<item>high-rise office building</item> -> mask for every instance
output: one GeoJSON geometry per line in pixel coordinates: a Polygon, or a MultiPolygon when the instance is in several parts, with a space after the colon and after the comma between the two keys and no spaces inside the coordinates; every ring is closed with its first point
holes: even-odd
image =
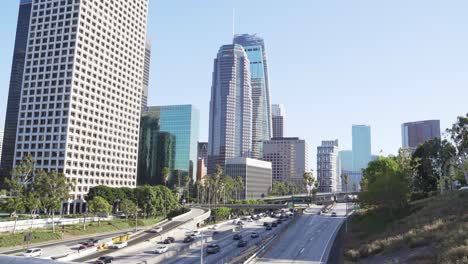
{"type": "Polygon", "coordinates": [[[250,64],[251,83],[252,95],[252,150],[251,156],[256,159],[260,159],[262,156],[263,141],[271,139],[271,119],[270,98],[268,72],[268,65],[264,39],[256,34],[242,34],[240,35],[235,35],[233,42],[242,46],[247,54],[250,64]]]}
{"type": "Polygon", "coordinates": [[[0,130],[0,163],[2,159],[1,153],[2,155],[3,141],[4,134],[3,130],[0,130]]]}
{"type": "Polygon", "coordinates": [[[0,167],[6,175],[0,175],[0,176],[7,176],[11,170],[14,162],[15,152],[15,145],[17,133],[17,129],[18,117],[24,70],[25,59],[27,47],[29,27],[32,4],[32,0],[21,0],[20,2],[15,41],[13,53],[12,67],[10,76],[10,80],[7,104],[4,128],[4,136],[2,142],[3,146],[1,154],[2,157],[0,167]]]}
{"type": "Polygon", "coordinates": [[[230,45],[225,45],[221,47],[214,62],[213,79],[211,92],[210,109],[208,151],[208,173],[213,173],[217,165],[224,167],[227,159],[238,157],[250,157],[252,145],[252,100],[250,74],[250,62],[247,55],[242,46],[235,44],[230,45]]]}
{"type": "Polygon", "coordinates": [[[340,192],[342,188],[341,183],[341,169],[339,156],[338,151],[338,140],[332,140],[328,141],[322,141],[321,146],[317,146],[317,179],[319,183],[319,192],[340,192]]]}
{"type": "Polygon", "coordinates": [[[371,160],[371,130],[370,126],[364,125],[352,125],[352,141],[353,163],[353,171],[359,171],[367,167],[368,164],[371,160]]]}
{"type": "Polygon", "coordinates": [[[402,124],[402,148],[409,148],[413,150],[417,148],[421,144],[429,140],[433,139],[437,137],[441,138],[440,127],[440,120],[423,120],[425,121],[410,122],[402,124]]]}
{"type": "Polygon", "coordinates": [[[167,186],[170,187],[174,185],[176,181],[175,181],[172,173],[175,169],[176,149],[176,136],[170,133],[160,131],[160,117],[159,113],[151,112],[144,112],[141,117],[138,164],[138,170],[137,185],[143,185],[147,184],[151,185],[166,184],[163,180],[163,169],[168,168],[170,172],[166,180],[167,186]]]}
{"type": "Polygon", "coordinates": [[[341,167],[342,170],[347,171],[353,171],[353,154],[352,150],[341,150],[343,151],[339,151],[339,155],[341,167]]]}
{"type": "Polygon", "coordinates": [[[272,163],[272,174],[273,180],[282,182],[287,181],[291,181],[302,186],[303,186],[303,174],[309,171],[309,159],[308,146],[305,140],[300,139],[296,137],[290,137],[286,138],[273,138],[270,140],[264,141],[263,152],[263,160],[268,161],[272,163]]]}
{"type": "Polygon", "coordinates": [[[156,106],[148,107],[147,113],[151,113],[159,118],[160,131],[169,133],[175,137],[175,159],[174,170],[177,171],[177,177],[182,177],[181,180],[185,175],[189,175],[194,180],[196,179],[197,165],[197,149],[199,133],[199,110],[191,105],[169,105],[165,106],[156,106]]]}
{"type": "Polygon", "coordinates": [[[272,165],[270,162],[248,158],[242,157],[236,157],[238,158],[227,159],[225,167],[225,174],[233,178],[240,177],[243,179],[244,185],[243,189],[240,193],[240,199],[256,199],[266,197],[268,193],[272,186],[272,165]]]}
{"type": "Polygon", "coordinates": [[[197,159],[203,159],[206,165],[208,158],[208,142],[198,142],[198,148],[197,155],[197,159]]]}
{"type": "Polygon", "coordinates": [[[82,202],[90,187],[98,185],[135,187],[136,183],[141,100],[143,82],[148,0],[113,0],[112,4],[95,1],[66,0],[68,1],[32,1],[32,5],[24,68],[18,118],[14,165],[18,164],[24,155],[32,155],[35,160],[35,168],[64,172],[67,178],[76,182],[71,194],[74,200],[73,211],[81,209],[75,205],[82,202]]]}
{"type": "Polygon", "coordinates": [[[271,106],[272,112],[272,128],[273,136],[274,138],[279,137],[284,137],[284,122],[285,114],[283,105],[279,104],[274,104],[271,106]]]}
{"type": "Polygon", "coordinates": [[[149,82],[150,72],[151,52],[151,44],[149,40],[147,38],[145,46],[144,71],[143,82],[142,94],[141,103],[142,112],[146,110],[147,109],[148,93],[149,82]]]}

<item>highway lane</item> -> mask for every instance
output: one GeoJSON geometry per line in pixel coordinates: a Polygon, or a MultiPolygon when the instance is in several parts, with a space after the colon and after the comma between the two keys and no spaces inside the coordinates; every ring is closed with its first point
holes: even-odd
{"type": "Polygon", "coordinates": [[[345,204],[336,204],[332,211],[337,213],[337,217],[333,217],[329,214],[325,215],[316,215],[317,210],[311,210],[309,214],[304,214],[292,225],[272,244],[267,252],[261,258],[256,261],[257,264],[263,264],[272,263],[276,264],[297,263],[326,263],[328,258],[330,249],[336,235],[337,230],[343,222],[346,213],[345,204]]]}
{"type": "MultiPolygon", "coordinates": [[[[238,240],[233,240],[234,232],[229,232],[222,235],[224,236],[214,237],[212,242],[205,244],[203,252],[203,264],[220,263],[227,263],[228,261],[241,254],[251,246],[261,242],[262,240],[279,232],[285,227],[287,223],[283,223],[272,229],[271,231],[267,231],[263,225],[263,222],[270,222],[276,220],[272,218],[263,218],[256,223],[246,223],[241,231],[236,233],[242,234],[243,238],[248,241],[248,245],[241,248],[237,247],[238,240]],[[221,251],[215,254],[206,254],[206,245],[211,243],[215,243],[221,246],[221,251]],[[251,238],[250,235],[253,232],[257,232],[261,236],[258,238],[251,238]]],[[[196,264],[200,263],[200,247],[196,247],[164,263],[171,264],[196,264]]],[[[288,222],[293,220],[289,218],[288,222]]]]}
{"type": "Polygon", "coordinates": [[[198,208],[192,208],[190,213],[176,220],[170,221],[161,226],[163,227],[163,231],[160,233],[151,233],[149,232],[143,233],[135,238],[130,240],[127,248],[116,250],[112,250],[112,249],[100,251],[82,258],[74,260],[74,262],[88,262],[93,263],[96,258],[107,255],[111,255],[117,258],[125,259],[134,255],[140,252],[140,245],[150,240],[157,238],[161,238],[167,233],[171,230],[178,227],[182,225],[188,221],[198,216],[204,214],[205,210],[198,208]]]}

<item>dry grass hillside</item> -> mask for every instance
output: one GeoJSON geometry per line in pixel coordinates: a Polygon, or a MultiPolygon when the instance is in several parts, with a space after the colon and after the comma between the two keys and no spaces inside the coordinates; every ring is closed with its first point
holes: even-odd
{"type": "Polygon", "coordinates": [[[344,246],[345,263],[396,263],[427,264],[438,263],[451,264],[468,263],[468,191],[456,191],[412,203],[409,209],[395,216],[391,219],[387,212],[358,212],[350,221],[348,234],[345,235],[344,246]]]}

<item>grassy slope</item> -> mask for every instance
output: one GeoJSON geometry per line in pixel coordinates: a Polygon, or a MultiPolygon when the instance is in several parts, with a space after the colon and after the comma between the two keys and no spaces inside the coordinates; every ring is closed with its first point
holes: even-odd
{"type": "MultiPolygon", "coordinates": [[[[85,232],[83,229],[83,224],[66,226],[65,227],[64,238],[72,238],[77,236],[89,235],[122,230],[127,230],[135,227],[135,221],[133,220],[117,219],[119,220],[107,221],[102,221],[99,226],[98,222],[87,223],[85,232]]],[[[33,230],[33,236],[32,243],[36,243],[60,239],[62,236],[62,230],[61,226],[56,226],[56,231],[54,234],[51,228],[37,229],[33,230]]],[[[0,247],[10,247],[23,245],[23,241],[24,235],[29,233],[29,230],[16,233],[17,234],[5,233],[0,235],[0,247]]],[[[155,224],[163,219],[161,216],[157,218],[143,219],[138,219],[138,226],[147,226],[155,224]]]]}
{"type": "Polygon", "coordinates": [[[355,262],[362,263],[438,263],[468,263],[468,191],[459,191],[441,195],[413,203],[409,209],[394,217],[393,222],[387,212],[360,212],[351,219],[349,231],[344,240],[346,264],[355,262]]]}

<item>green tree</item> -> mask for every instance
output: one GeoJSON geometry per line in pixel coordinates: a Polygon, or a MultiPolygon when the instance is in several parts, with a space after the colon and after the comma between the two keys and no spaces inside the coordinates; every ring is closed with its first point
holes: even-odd
{"type": "Polygon", "coordinates": [[[454,159],[454,165],[456,169],[456,179],[465,184],[468,184],[468,112],[465,116],[458,116],[457,121],[453,124],[452,128],[446,131],[450,133],[450,137],[456,148],[456,155],[454,159]]]}
{"type": "Polygon", "coordinates": [[[414,175],[412,183],[413,191],[418,192],[427,193],[433,191],[437,191],[441,185],[441,180],[448,176],[450,171],[450,166],[452,165],[452,161],[456,154],[455,148],[451,143],[446,140],[442,140],[439,138],[435,138],[420,145],[415,151],[412,156],[411,165],[414,169],[414,175]]]}
{"type": "Polygon", "coordinates": [[[135,203],[131,200],[127,199],[122,199],[120,203],[120,209],[125,215],[127,219],[130,214],[136,214],[137,212],[137,208],[135,203]]]}
{"type": "Polygon", "coordinates": [[[312,197],[316,192],[317,183],[314,177],[313,176],[312,172],[305,172],[303,175],[303,180],[310,198],[315,201],[315,197],[312,197]]]}
{"type": "Polygon", "coordinates": [[[43,171],[39,171],[36,175],[34,179],[34,190],[36,191],[42,206],[52,215],[52,220],[53,232],[55,232],[55,221],[54,219],[56,210],[59,209],[62,202],[70,197],[70,192],[74,187],[74,183],[68,182],[64,174],[54,170],[53,172],[47,173],[43,171]]]}
{"type": "Polygon", "coordinates": [[[211,217],[212,215],[215,219],[215,221],[220,221],[229,219],[229,217],[231,213],[231,209],[226,207],[218,207],[211,210],[211,217]]]}
{"type": "Polygon", "coordinates": [[[393,216],[395,212],[407,206],[409,195],[409,186],[408,177],[394,158],[380,157],[379,159],[370,162],[367,168],[363,170],[363,178],[361,182],[361,186],[362,190],[359,194],[359,199],[365,207],[384,209],[389,210],[390,214],[393,216]]]}
{"type": "Polygon", "coordinates": [[[237,198],[235,199],[240,200],[240,191],[241,193],[244,189],[244,181],[242,177],[241,176],[237,176],[235,180],[236,190],[236,194],[237,198]]]}
{"type": "Polygon", "coordinates": [[[102,197],[98,196],[97,196],[93,198],[93,200],[88,201],[88,205],[89,211],[93,214],[98,216],[98,224],[100,225],[101,214],[108,214],[112,211],[112,207],[107,200],[102,197]]]}

